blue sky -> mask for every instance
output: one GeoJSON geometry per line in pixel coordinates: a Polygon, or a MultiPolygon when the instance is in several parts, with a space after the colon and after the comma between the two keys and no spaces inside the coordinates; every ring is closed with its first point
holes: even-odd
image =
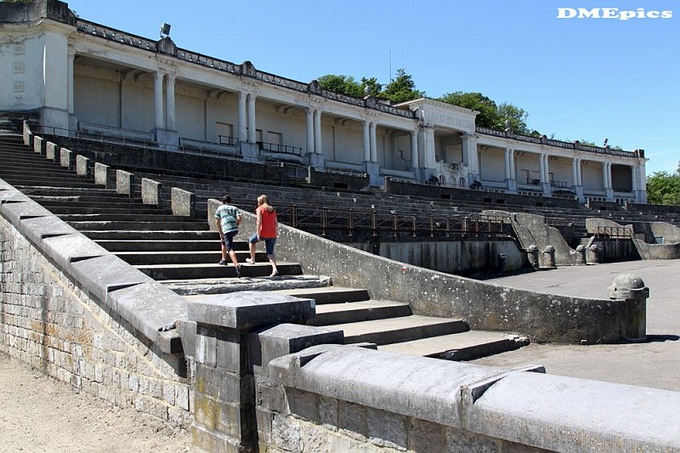
{"type": "Polygon", "coordinates": [[[256,68],[305,83],[326,74],[376,78],[385,85],[398,69],[404,69],[414,80],[416,87],[432,99],[454,91],[478,91],[499,103],[508,102],[529,112],[527,126],[560,140],[586,140],[601,144],[607,137],[610,145],[628,150],[645,149],[648,175],[658,171],[675,172],[680,160],[680,138],[677,113],[680,102],[680,3],[664,0],[422,0],[418,1],[388,0],[253,0],[237,2],[221,0],[180,1],[176,0],[118,0],[114,2],[71,0],[68,5],[81,18],[149,38],[158,38],[162,22],[172,24],[170,36],[179,47],[236,63],[251,61],[256,68]],[[629,20],[596,18],[559,19],[560,8],[616,8],[636,14],[670,10],[672,18],[634,18],[629,20]]]}

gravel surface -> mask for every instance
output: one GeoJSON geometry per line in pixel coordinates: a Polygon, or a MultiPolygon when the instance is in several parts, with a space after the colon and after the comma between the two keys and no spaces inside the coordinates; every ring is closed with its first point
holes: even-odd
{"type": "Polygon", "coordinates": [[[178,453],[191,451],[191,438],[189,432],[139,412],[132,408],[119,408],[83,392],[78,393],[68,385],[47,377],[43,374],[0,352],[0,452],[67,452],[71,453],[90,452],[139,452],[178,453]]]}

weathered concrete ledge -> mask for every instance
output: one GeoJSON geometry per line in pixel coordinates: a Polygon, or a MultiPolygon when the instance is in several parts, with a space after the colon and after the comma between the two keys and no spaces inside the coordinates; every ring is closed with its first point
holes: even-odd
{"type": "MultiPolygon", "coordinates": [[[[337,345],[325,345],[310,348],[301,352],[273,360],[270,364],[273,376],[278,376],[278,384],[335,399],[453,427],[464,428],[464,390],[476,387],[482,383],[486,385],[506,375],[507,371],[492,367],[388,353],[362,348],[337,345]]],[[[545,372],[541,366],[532,367],[525,370],[545,372]]]]}
{"type": "Polygon", "coordinates": [[[423,446],[413,442],[427,433],[428,451],[450,451],[455,444],[467,451],[501,451],[523,443],[522,451],[604,452],[609,451],[678,451],[680,447],[680,416],[676,409],[680,403],[680,393],[668,391],[547,375],[541,366],[510,370],[410,356],[402,356],[348,346],[318,346],[270,361],[273,379],[287,390],[283,411],[273,411],[274,425],[299,433],[297,438],[272,436],[270,440],[275,448],[304,447],[293,450],[304,451],[312,445],[333,445],[342,430],[354,431],[354,446],[371,444],[423,451],[423,446]]]}
{"type": "Polygon", "coordinates": [[[315,316],[315,305],[313,300],[256,291],[243,291],[235,293],[209,295],[194,299],[189,309],[189,319],[200,324],[211,325],[236,330],[252,330],[257,327],[283,323],[302,323],[315,316]]]}

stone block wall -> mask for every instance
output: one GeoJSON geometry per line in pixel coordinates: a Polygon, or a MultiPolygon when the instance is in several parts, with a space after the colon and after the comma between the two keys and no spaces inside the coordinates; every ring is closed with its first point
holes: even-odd
{"type": "Polygon", "coordinates": [[[262,398],[263,411],[269,409],[270,430],[260,434],[260,442],[271,451],[302,452],[310,451],[419,452],[544,452],[678,451],[680,447],[680,420],[674,405],[680,402],[680,393],[550,375],[545,374],[542,366],[531,366],[512,370],[387,353],[354,346],[320,345],[270,361],[270,375],[283,392],[282,398],[262,398]]]}
{"type": "MultiPolygon", "coordinates": [[[[68,275],[58,261],[50,258],[7,218],[4,209],[0,225],[0,350],[61,381],[68,383],[75,389],[89,393],[118,406],[132,406],[139,411],[187,427],[191,421],[192,393],[183,356],[161,351],[160,341],[153,341],[121,313],[125,311],[123,299],[117,301],[118,309],[113,307],[115,297],[107,296],[107,302],[95,295],[96,290],[68,275]]],[[[3,198],[3,209],[12,204],[3,198]]],[[[72,241],[71,250],[79,248],[72,241]]],[[[158,295],[149,292],[150,299],[158,295]]]]}

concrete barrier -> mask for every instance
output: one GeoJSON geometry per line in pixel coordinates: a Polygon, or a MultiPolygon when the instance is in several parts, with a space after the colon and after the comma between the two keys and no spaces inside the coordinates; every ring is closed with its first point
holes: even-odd
{"type": "Polygon", "coordinates": [[[46,158],[49,160],[56,161],[58,156],[58,152],[59,146],[54,143],[50,142],[47,142],[46,147],[46,158]]]}
{"type": "Polygon", "coordinates": [[[109,171],[110,167],[108,165],[102,164],[98,162],[95,162],[94,167],[94,176],[95,184],[101,185],[108,189],[109,186],[109,171]]]}
{"type": "Polygon", "coordinates": [[[171,209],[173,215],[187,217],[194,220],[196,212],[196,198],[195,194],[185,190],[173,187],[171,190],[171,209]]]}
{"type": "Polygon", "coordinates": [[[60,150],[59,158],[60,166],[69,169],[74,169],[74,159],[72,151],[66,148],[62,147],[60,150]]]}
{"type": "Polygon", "coordinates": [[[152,180],[148,178],[142,178],[141,183],[141,188],[142,202],[145,204],[160,206],[162,202],[162,184],[156,181],[152,180]]]}
{"type": "Polygon", "coordinates": [[[123,194],[132,197],[133,183],[134,176],[132,173],[121,170],[116,170],[116,193],[123,194]]]}
{"type": "Polygon", "coordinates": [[[680,416],[674,408],[680,403],[680,393],[571,378],[546,375],[542,366],[529,366],[516,370],[511,370],[387,353],[349,346],[326,345],[314,347],[270,361],[270,375],[283,391],[283,396],[263,391],[263,411],[269,412],[260,419],[271,419],[270,431],[261,432],[261,441],[274,451],[308,451],[318,449],[330,451],[378,451],[382,448],[419,452],[444,451],[498,451],[627,452],[676,451],[680,448],[680,416]]]}
{"type": "Polygon", "coordinates": [[[90,159],[84,156],[80,155],[76,155],[76,174],[83,177],[90,178],[91,176],[91,170],[90,159]]]}
{"type": "Polygon", "coordinates": [[[33,149],[36,154],[40,154],[44,155],[45,153],[45,139],[39,136],[34,136],[33,139],[33,149]]]}

